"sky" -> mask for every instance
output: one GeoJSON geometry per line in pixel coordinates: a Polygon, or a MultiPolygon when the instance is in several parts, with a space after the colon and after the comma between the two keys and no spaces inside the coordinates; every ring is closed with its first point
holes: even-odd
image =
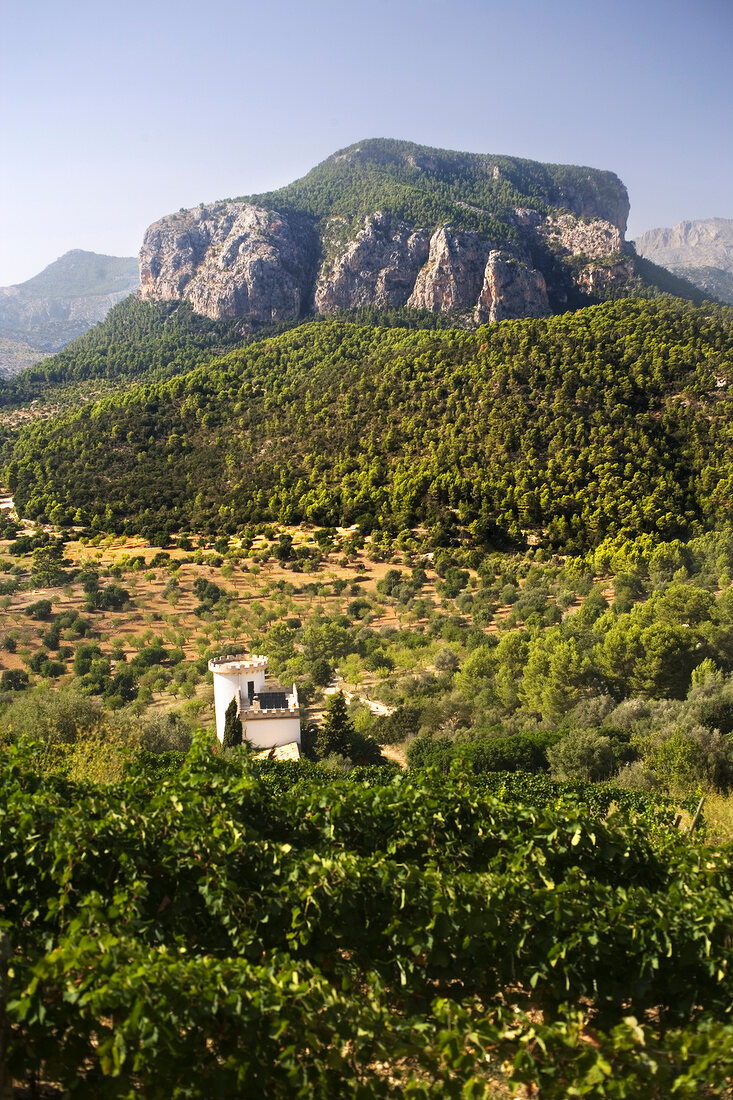
{"type": "Polygon", "coordinates": [[[0,37],[0,286],[22,282],[72,247],[116,255],[136,255],[148,224],[181,207],[277,188],[297,178],[338,149],[368,137],[398,138],[438,147],[587,165],[617,172],[631,197],[630,239],[649,228],[712,216],[733,218],[733,0],[400,0],[207,0],[26,0],[22,5],[5,0],[0,37]]]}

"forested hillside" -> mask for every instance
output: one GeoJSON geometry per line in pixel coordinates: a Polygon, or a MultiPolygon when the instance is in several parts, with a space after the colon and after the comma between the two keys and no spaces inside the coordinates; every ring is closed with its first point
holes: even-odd
{"type": "Polygon", "coordinates": [[[164,378],[180,373],[240,343],[245,339],[239,326],[210,320],[193,313],[187,303],[143,303],[131,296],[112,309],[106,319],[54,356],[8,380],[0,380],[0,406],[20,405],[39,398],[49,399],[62,385],[105,379],[119,386],[140,378],[164,378]]]}
{"type": "Polygon", "coordinates": [[[3,449],[5,475],[22,515],[58,523],[88,523],[98,529],[148,533],[189,529],[231,533],[249,521],[275,520],[287,523],[350,524],[363,515],[387,518],[396,528],[457,523],[480,545],[522,540],[522,531],[532,531],[552,548],[578,552],[612,534],[681,537],[728,517],[733,483],[729,386],[733,346],[730,311],[714,307],[700,310],[673,299],[609,303],[551,319],[508,322],[473,332],[385,330],[335,322],[316,322],[256,343],[163,384],[142,386],[70,417],[28,426],[3,449]]]}
{"type": "Polygon", "coordinates": [[[278,209],[292,210],[319,218],[336,215],[361,218],[377,209],[413,224],[437,226],[446,221],[459,228],[476,231],[503,240],[518,239],[508,214],[528,204],[545,213],[552,208],[567,208],[613,221],[625,229],[629,201],[623,184],[613,172],[571,165],[546,164],[521,158],[438,149],[407,142],[385,139],[367,139],[332,155],[299,180],[276,191],[247,197],[252,201],[278,209]]]}
{"type": "MultiPolygon", "coordinates": [[[[49,408],[62,396],[71,407],[87,403],[94,383],[99,383],[113,391],[143,381],[160,381],[186,372],[197,366],[256,339],[280,334],[294,327],[297,322],[214,321],[194,312],[187,302],[165,302],[141,301],[131,296],[112,309],[104,320],[60,352],[10,379],[0,379],[0,408],[24,408],[31,402],[41,402],[49,408]]],[[[408,328],[446,329],[452,326],[452,317],[410,309],[381,309],[364,307],[343,312],[344,319],[370,324],[408,328]]]]}

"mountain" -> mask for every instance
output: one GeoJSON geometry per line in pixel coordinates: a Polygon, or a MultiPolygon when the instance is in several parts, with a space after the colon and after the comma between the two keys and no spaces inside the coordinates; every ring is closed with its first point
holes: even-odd
{"type": "Polygon", "coordinates": [[[641,255],[689,280],[711,295],[723,301],[733,305],[733,219],[713,218],[693,221],[683,221],[671,228],[658,228],[647,231],[636,240],[636,248],[641,255]]]}
{"type": "Polygon", "coordinates": [[[37,275],[23,283],[0,289],[0,371],[6,375],[14,373],[60,349],[103,319],[113,305],[137,289],[139,277],[136,259],[107,256],[81,250],[71,250],[55,261],[37,275]]]}
{"type": "Polygon", "coordinates": [[[213,319],[246,318],[253,322],[292,321],[314,314],[330,315],[363,307],[420,310],[450,314],[458,325],[466,326],[526,316],[540,317],[641,288],[643,282],[656,281],[651,268],[640,278],[633,249],[623,240],[630,203],[625,187],[613,173],[585,167],[546,164],[502,156],[463,153],[380,139],[361,142],[335,154],[294,183],[274,192],[210,204],[168,215],[147,229],[140,255],[141,295],[144,300],[187,300],[196,312],[213,319]]]}
{"type": "Polygon", "coordinates": [[[729,517],[732,485],[730,397],[733,311],[723,307],[696,308],[671,298],[609,302],[557,317],[483,326],[477,331],[380,328],[330,320],[316,320],[248,345],[165,382],[134,386],[74,415],[31,423],[4,447],[5,480],[22,515],[53,523],[90,523],[94,529],[152,536],[171,531],[233,532],[252,522],[352,524],[364,516],[392,528],[460,524],[479,545],[502,545],[531,529],[548,547],[573,553],[614,534],[675,538],[729,517]]]}

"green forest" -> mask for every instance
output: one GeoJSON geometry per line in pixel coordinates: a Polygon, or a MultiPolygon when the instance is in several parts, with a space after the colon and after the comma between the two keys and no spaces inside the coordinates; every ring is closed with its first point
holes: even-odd
{"type": "Polygon", "coordinates": [[[590,197],[608,217],[628,203],[625,188],[612,172],[569,165],[552,165],[519,158],[466,153],[431,148],[404,141],[369,139],[332,155],[299,180],[276,191],[247,197],[255,202],[281,210],[293,210],[319,219],[340,214],[357,220],[379,209],[411,224],[434,228],[445,222],[501,240],[512,240],[516,233],[508,216],[529,203],[540,212],[567,207],[579,193],[590,197]]]}
{"type": "Polygon", "coordinates": [[[520,545],[528,532],[550,549],[578,554],[610,535],[685,538],[725,521],[731,508],[730,422],[731,310],[721,307],[696,308],[674,299],[612,302],[550,319],[510,322],[476,331],[383,329],[338,322],[315,322],[260,341],[166,382],[139,385],[66,417],[33,422],[7,441],[3,453],[4,475],[20,513],[32,519],[148,536],[184,530],[233,534],[249,522],[278,521],[285,524],[350,525],[366,515],[396,531],[416,526],[457,527],[478,547],[520,545]]]}

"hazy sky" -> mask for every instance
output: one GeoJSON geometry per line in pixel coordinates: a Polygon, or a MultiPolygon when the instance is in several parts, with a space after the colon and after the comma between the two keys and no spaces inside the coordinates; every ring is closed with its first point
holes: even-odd
{"type": "Polygon", "coordinates": [[[360,0],[211,0],[196,5],[188,0],[27,0],[22,4],[5,1],[0,34],[0,286],[25,280],[71,247],[123,255],[137,254],[147,224],[169,212],[205,201],[275,188],[290,181],[336,150],[366,137],[393,137],[441,147],[595,166],[616,171],[629,188],[632,206],[629,236],[683,219],[733,216],[733,0],[360,0]]]}

